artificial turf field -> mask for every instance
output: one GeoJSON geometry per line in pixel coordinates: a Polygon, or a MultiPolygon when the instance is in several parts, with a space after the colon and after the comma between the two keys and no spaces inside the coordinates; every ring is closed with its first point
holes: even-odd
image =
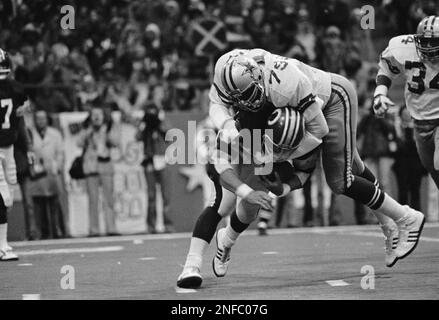
{"type": "Polygon", "coordinates": [[[245,232],[233,249],[229,271],[225,278],[215,278],[211,268],[211,260],[214,254],[214,240],[206,255],[202,271],[204,279],[202,286],[196,290],[179,290],[176,286],[176,279],[182,269],[190,239],[190,233],[55,240],[11,243],[21,260],[0,263],[0,299],[180,299],[219,299],[223,300],[264,299],[439,299],[439,223],[426,223],[422,237],[416,250],[406,258],[397,262],[393,268],[387,268],[384,264],[384,244],[379,226],[352,226],[317,228],[283,229],[269,230],[269,236],[259,237],[254,230],[245,232]],[[73,276],[74,271],[74,289],[63,289],[61,284],[65,282],[65,275],[73,276]],[[362,279],[366,274],[370,276],[371,266],[374,272],[374,283],[368,280],[369,289],[362,288],[362,279]]]}

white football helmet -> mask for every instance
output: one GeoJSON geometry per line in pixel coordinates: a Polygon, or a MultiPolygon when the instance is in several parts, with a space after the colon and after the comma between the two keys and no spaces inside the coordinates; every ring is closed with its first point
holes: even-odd
{"type": "Polygon", "coordinates": [[[439,58],[439,16],[429,16],[422,19],[418,25],[416,33],[414,36],[416,49],[417,49],[418,53],[422,59],[432,61],[437,61],[439,58]]]}
{"type": "Polygon", "coordinates": [[[226,63],[222,69],[221,74],[221,80],[222,84],[225,89],[228,96],[235,104],[238,108],[247,111],[256,112],[262,107],[265,100],[265,91],[263,79],[263,73],[261,68],[253,59],[240,55],[239,55],[226,63]]]}

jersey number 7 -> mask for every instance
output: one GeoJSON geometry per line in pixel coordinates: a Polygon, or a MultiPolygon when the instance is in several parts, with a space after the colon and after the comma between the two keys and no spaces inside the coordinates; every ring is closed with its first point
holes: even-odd
{"type": "Polygon", "coordinates": [[[0,100],[0,117],[1,129],[9,129],[11,125],[10,122],[10,117],[12,112],[13,106],[13,104],[12,99],[4,99],[0,100]]]}

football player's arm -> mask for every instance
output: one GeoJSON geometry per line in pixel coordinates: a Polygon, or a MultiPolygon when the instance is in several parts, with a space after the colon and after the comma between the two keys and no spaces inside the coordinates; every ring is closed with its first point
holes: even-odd
{"type": "Polygon", "coordinates": [[[220,177],[220,182],[223,187],[250,203],[258,205],[267,210],[273,210],[271,203],[272,199],[266,192],[260,191],[256,191],[239,179],[237,174],[229,161],[229,157],[227,153],[221,150],[217,150],[213,153],[211,161],[213,161],[215,168],[218,173],[220,177]]]}
{"type": "Polygon", "coordinates": [[[238,135],[238,130],[236,129],[235,122],[233,115],[230,110],[230,103],[225,95],[218,86],[214,83],[211,87],[209,93],[210,104],[209,109],[209,116],[215,126],[219,130],[224,130],[230,137],[230,141],[238,135]]]}
{"type": "Polygon", "coordinates": [[[322,111],[323,105],[323,101],[318,97],[316,95],[313,89],[311,81],[307,77],[307,76],[297,70],[298,78],[298,82],[294,89],[294,94],[289,100],[288,104],[296,108],[301,112],[304,118],[306,133],[299,147],[293,155],[296,158],[305,155],[322,143],[322,138],[328,134],[329,130],[327,123],[322,111]]]}
{"type": "Polygon", "coordinates": [[[315,169],[320,156],[320,147],[318,147],[313,150],[307,154],[299,158],[292,160],[293,165],[295,172],[293,176],[288,182],[289,188],[290,186],[290,191],[302,188],[308,180],[315,169]]]}
{"type": "Polygon", "coordinates": [[[23,139],[24,145],[26,149],[25,152],[33,151],[32,150],[32,144],[31,139],[27,130],[25,122],[24,117],[20,116],[19,118],[18,116],[18,137],[19,135],[20,139],[23,139]]]}
{"type": "Polygon", "coordinates": [[[267,210],[273,210],[272,199],[269,194],[263,191],[258,191],[254,190],[249,186],[241,181],[236,173],[232,168],[229,168],[224,171],[220,173],[220,179],[221,185],[246,201],[252,204],[259,205],[263,208],[267,210]]]}
{"type": "Polygon", "coordinates": [[[403,67],[394,56],[390,47],[387,47],[380,56],[379,64],[378,65],[379,69],[377,73],[376,80],[376,87],[374,93],[373,107],[374,111],[377,116],[383,116],[386,111],[388,110],[389,106],[393,106],[394,104],[387,96],[393,80],[400,76],[402,73],[403,67]]]}

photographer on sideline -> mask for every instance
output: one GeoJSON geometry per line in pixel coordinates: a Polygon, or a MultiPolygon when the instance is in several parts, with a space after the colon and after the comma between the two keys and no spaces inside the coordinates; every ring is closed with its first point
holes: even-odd
{"type": "Polygon", "coordinates": [[[110,153],[111,149],[120,145],[120,130],[113,123],[110,115],[106,116],[103,109],[95,102],[85,123],[85,127],[80,134],[78,146],[84,150],[83,170],[86,176],[86,186],[89,204],[89,237],[99,236],[99,187],[102,187],[106,233],[109,236],[118,235],[115,223],[114,200],[114,165],[112,161],[110,153]]]}
{"type": "Polygon", "coordinates": [[[156,233],[156,220],[157,214],[156,210],[157,202],[157,185],[160,186],[163,210],[162,209],[165,228],[164,232],[174,232],[172,221],[168,218],[169,208],[169,186],[166,179],[165,170],[166,167],[165,156],[166,145],[165,140],[166,131],[164,123],[164,112],[158,108],[156,104],[152,103],[146,103],[144,111],[145,111],[139,131],[137,132],[136,139],[143,142],[144,148],[144,159],[142,163],[147,184],[148,199],[147,228],[147,233],[156,233]]]}

